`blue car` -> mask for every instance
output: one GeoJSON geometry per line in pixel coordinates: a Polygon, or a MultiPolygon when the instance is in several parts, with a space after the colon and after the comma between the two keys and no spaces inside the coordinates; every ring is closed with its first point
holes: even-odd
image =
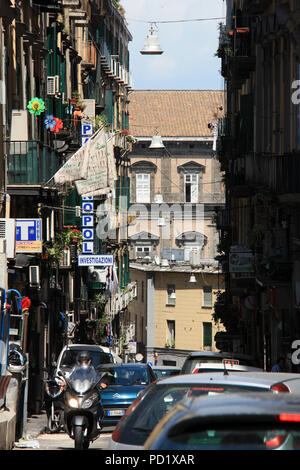
{"type": "Polygon", "coordinates": [[[139,392],[145,388],[148,385],[157,379],[152,369],[148,364],[138,363],[125,363],[123,364],[111,364],[101,365],[97,367],[97,371],[102,372],[109,372],[111,375],[110,383],[107,388],[101,391],[101,399],[104,412],[104,416],[102,422],[103,426],[108,426],[117,424],[120,419],[125,413],[127,409],[136,398],[139,392]]]}

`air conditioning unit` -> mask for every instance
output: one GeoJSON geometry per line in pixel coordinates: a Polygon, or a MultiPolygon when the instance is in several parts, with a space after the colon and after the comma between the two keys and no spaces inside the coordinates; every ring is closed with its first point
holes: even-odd
{"type": "Polygon", "coordinates": [[[15,219],[9,218],[0,218],[0,239],[1,239],[5,240],[6,252],[6,256],[11,259],[15,258],[15,219]]]}
{"type": "Polygon", "coordinates": [[[28,110],[12,110],[11,118],[10,135],[10,154],[26,154],[28,151],[28,143],[27,145],[28,137],[28,110]]]}
{"type": "Polygon", "coordinates": [[[57,75],[55,76],[48,76],[47,79],[47,95],[53,96],[56,95],[59,91],[59,76],[57,75]]]}
{"type": "Polygon", "coordinates": [[[41,284],[40,283],[39,266],[29,266],[29,283],[31,287],[37,287],[41,284]]]}

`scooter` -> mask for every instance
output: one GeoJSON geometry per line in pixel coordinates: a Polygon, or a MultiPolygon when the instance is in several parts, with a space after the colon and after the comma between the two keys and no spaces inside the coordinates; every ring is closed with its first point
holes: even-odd
{"type": "Polygon", "coordinates": [[[52,379],[44,380],[45,392],[45,406],[47,415],[47,419],[48,431],[51,433],[55,433],[61,431],[64,427],[64,405],[62,399],[62,395],[63,389],[61,385],[61,379],[54,378],[52,379]]]}
{"type": "MultiPolygon", "coordinates": [[[[98,375],[93,367],[78,368],[76,366],[68,378],[64,378],[66,383],[64,397],[65,402],[64,421],[65,430],[70,437],[74,440],[74,445],[76,450],[84,450],[88,448],[91,442],[97,439],[101,432],[100,415],[101,406],[100,405],[100,381],[103,378],[98,375]]],[[[59,374],[62,375],[61,371],[59,374]]]]}

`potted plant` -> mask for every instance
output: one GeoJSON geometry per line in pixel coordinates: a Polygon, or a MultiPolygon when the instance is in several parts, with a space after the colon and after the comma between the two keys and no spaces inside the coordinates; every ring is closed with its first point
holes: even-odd
{"type": "Polygon", "coordinates": [[[95,116],[95,129],[97,129],[103,126],[107,129],[109,128],[110,124],[109,124],[107,116],[103,113],[100,114],[95,116]]]}
{"type": "Polygon", "coordinates": [[[56,234],[54,240],[50,241],[44,242],[43,247],[44,245],[45,252],[43,257],[50,260],[58,263],[62,258],[64,254],[64,250],[68,249],[71,243],[77,243],[77,248],[80,252],[83,239],[83,236],[81,231],[75,228],[71,227],[61,232],[56,234]]]}

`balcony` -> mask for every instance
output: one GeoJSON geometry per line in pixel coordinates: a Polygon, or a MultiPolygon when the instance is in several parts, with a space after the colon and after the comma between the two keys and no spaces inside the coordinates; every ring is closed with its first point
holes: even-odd
{"type": "Polygon", "coordinates": [[[300,154],[277,155],[255,154],[250,154],[245,157],[245,179],[248,184],[252,184],[270,189],[279,195],[288,194],[300,194],[299,180],[300,166],[300,154]]]}
{"type": "Polygon", "coordinates": [[[41,185],[50,180],[50,179],[58,169],[59,165],[58,158],[55,152],[38,141],[11,141],[6,142],[7,164],[7,173],[8,185],[41,185]]]}
{"type": "Polygon", "coordinates": [[[223,77],[229,79],[231,83],[234,87],[240,87],[243,81],[249,77],[249,73],[255,69],[256,57],[251,55],[251,50],[250,31],[248,27],[240,27],[229,31],[228,33],[230,40],[218,50],[218,54],[222,59],[222,66],[221,73],[223,77]]]}
{"type": "Polygon", "coordinates": [[[93,42],[91,41],[87,41],[89,42],[81,44],[81,49],[80,54],[82,58],[81,67],[84,68],[89,68],[96,69],[97,65],[97,50],[93,42]]]}

